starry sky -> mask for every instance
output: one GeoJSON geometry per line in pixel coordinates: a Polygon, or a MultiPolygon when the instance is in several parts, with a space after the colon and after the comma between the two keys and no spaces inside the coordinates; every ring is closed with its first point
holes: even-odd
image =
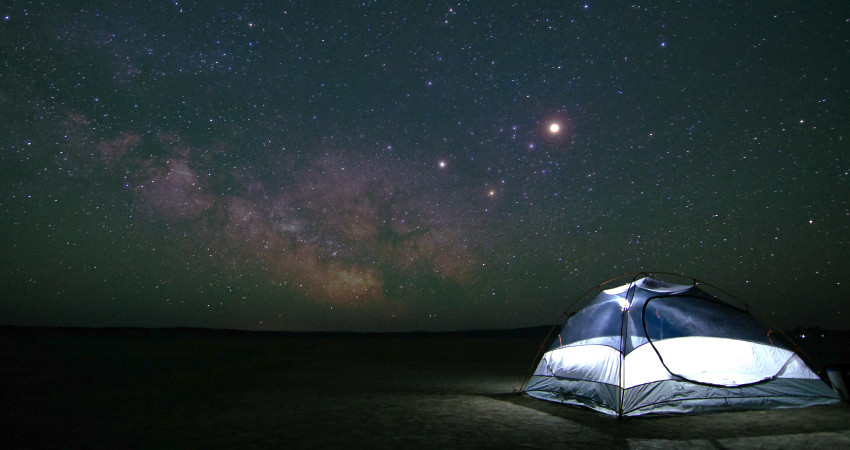
{"type": "Polygon", "coordinates": [[[621,274],[643,270],[685,273],[736,294],[779,326],[849,327],[850,283],[850,3],[794,1],[530,2],[474,1],[257,2],[146,1],[37,2],[12,0],[0,8],[0,320],[7,325],[197,327],[273,330],[440,330],[519,327],[553,323],[569,302],[594,285],[621,274]]]}

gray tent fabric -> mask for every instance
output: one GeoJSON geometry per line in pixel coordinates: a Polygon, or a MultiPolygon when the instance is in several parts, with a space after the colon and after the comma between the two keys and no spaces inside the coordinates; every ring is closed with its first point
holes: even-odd
{"type": "Polygon", "coordinates": [[[615,288],[602,291],[586,306],[568,320],[522,390],[532,397],[555,402],[584,406],[609,415],[634,416],[652,413],[688,413],[730,410],[780,408],[829,404],[839,401],[838,396],[791,350],[747,312],[718,299],[696,285],[673,284],[646,276],[615,288]]]}

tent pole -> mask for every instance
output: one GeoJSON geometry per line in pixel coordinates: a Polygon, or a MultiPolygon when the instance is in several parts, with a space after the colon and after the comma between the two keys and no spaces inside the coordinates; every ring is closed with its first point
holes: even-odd
{"type": "Polygon", "coordinates": [[[623,417],[624,396],[625,372],[625,353],[628,336],[628,326],[627,320],[630,307],[634,299],[636,288],[636,280],[640,275],[649,276],[645,273],[636,273],[630,282],[626,292],[626,299],[627,305],[621,312],[620,348],[619,349],[619,371],[618,396],[617,415],[619,419],[623,417]]]}

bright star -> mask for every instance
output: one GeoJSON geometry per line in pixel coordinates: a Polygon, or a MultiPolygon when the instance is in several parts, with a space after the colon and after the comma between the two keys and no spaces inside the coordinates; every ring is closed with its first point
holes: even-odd
{"type": "Polygon", "coordinates": [[[556,143],[560,144],[569,139],[572,132],[571,122],[567,114],[563,112],[555,112],[542,117],[538,124],[539,136],[550,143],[556,143]]]}

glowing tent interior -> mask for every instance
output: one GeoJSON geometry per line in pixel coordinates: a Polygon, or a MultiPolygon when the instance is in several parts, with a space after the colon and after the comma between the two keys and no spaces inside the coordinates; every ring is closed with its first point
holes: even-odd
{"type": "Polygon", "coordinates": [[[759,323],[748,311],[749,307],[736,307],[710,294],[699,286],[714,287],[691,278],[688,285],[672,284],[643,273],[626,275],[610,281],[631,277],[631,282],[602,291],[603,284],[585,294],[582,299],[598,289],[600,293],[582,309],[570,317],[521,389],[532,397],[555,402],[585,406],[610,415],[633,416],[651,413],[681,413],[808,406],[838,402],[838,396],[804,362],[794,350],[792,344],[759,323]]]}

